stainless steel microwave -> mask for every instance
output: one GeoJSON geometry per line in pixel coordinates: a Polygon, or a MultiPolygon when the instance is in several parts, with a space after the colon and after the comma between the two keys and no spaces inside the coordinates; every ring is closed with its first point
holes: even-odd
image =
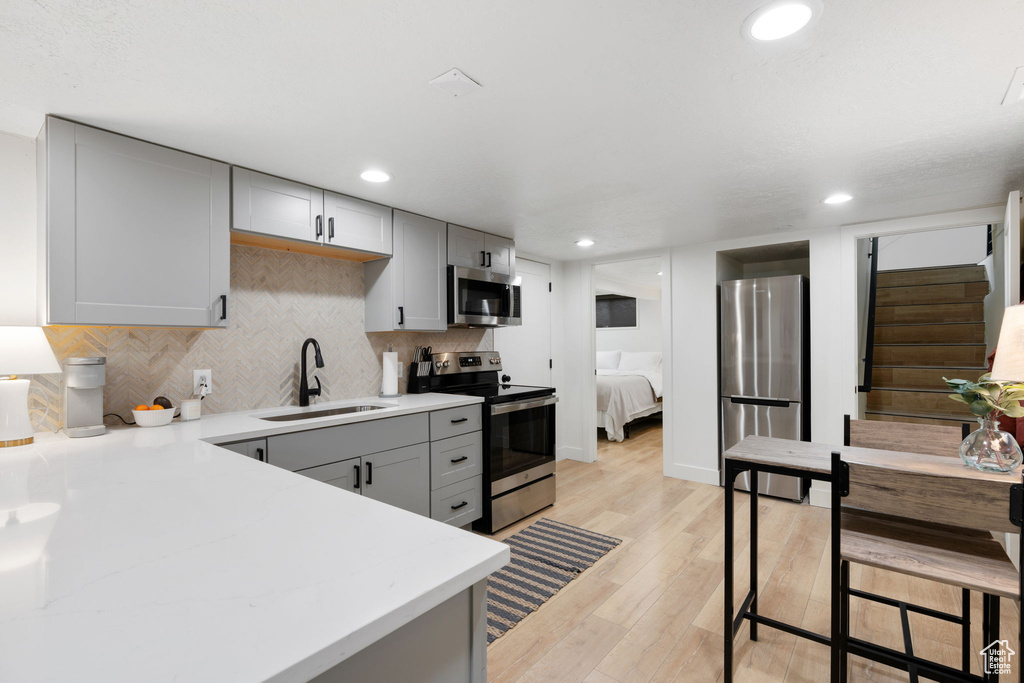
{"type": "Polygon", "coordinates": [[[488,271],[452,266],[448,266],[448,326],[469,327],[492,327],[515,326],[521,324],[521,279],[488,271]]]}

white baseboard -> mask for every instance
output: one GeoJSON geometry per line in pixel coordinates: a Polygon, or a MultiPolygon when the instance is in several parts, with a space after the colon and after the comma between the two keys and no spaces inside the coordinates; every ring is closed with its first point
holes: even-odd
{"type": "Polygon", "coordinates": [[[583,462],[592,462],[594,461],[585,459],[583,448],[575,447],[570,447],[564,446],[556,448],[556,461],[568,459],[583,462]]]}
{"type": "Polygon", "coordinates": [[[831,487],[829,482],[813,481],[811,489],[809,493],[809,504],[817,507],[826,508],[831,508],[831,487]]]}
{"type": "Polygon", "coordinates": [[[720,474],[718,469],[703,468],[675,463],[665,463],[664,468],[664,475],[684,480],[713,485],[720,485],[720,474]]]}

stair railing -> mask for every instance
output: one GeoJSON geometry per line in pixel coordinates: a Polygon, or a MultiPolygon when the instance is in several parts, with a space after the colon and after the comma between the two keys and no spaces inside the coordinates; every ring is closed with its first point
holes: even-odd
{"type": "Polygon", "coordinates": [[[871,238],[869,255],[870,264],[869,287],[868,291],[866,335],[863,362],[863,382],[858,388],[858,392],[865,393],[872,391],[872,383],[874,348],[878,263],[879,237],[871,238]]]}

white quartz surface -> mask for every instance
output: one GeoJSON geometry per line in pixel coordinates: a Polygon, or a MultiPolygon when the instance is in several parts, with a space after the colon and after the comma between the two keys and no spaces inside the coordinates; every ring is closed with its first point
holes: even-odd
{"type": "Polygon", "coordinates": [[[58,435],[40,437],[34,445],[0,450],[0,681],[148,681],[306,681],[505,565],[510,553],[505,545],[219,448],[211,444],[481,402],[471,397],[425,394],[320,404],[310,410],[354,403],[387,403],[393,407],[368,413],[295,422],[266,422],[246,414],[206,415],[200,421],[149,429],[136,427],[114,430],[101,437],[73,439],[58,435]]]}

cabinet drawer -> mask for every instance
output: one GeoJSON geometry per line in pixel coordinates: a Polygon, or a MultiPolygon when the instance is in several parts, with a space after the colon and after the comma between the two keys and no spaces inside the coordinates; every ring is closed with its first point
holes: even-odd
{"type": "Polygon", "coordinates": [[[431,493],[431,515],[432,519],[450,524],[454,526],[462,526],[470,523],[482,517],[482,475],[437,489],[431,493]]]}
{"type": "Polygon", "coordinates": [[[482,404],[474,404],[466,406],[433,412],[430,413],[430,439],[434,441],[481,430],[482,426],[482,404]]]}
{"type": "Polygon", "coordinates": [[[482,432],[479,431],[433,442],[430,446],[431,474],[431,489],[435,490],[454,483],[482,474],[482,432]]]}
{"type": "Polygon", "coordinates": [[[429,441],[428,417],[425,413],[356,423],[269,437],[268,444],[269,462],[285,469],[296,471],[351,458],[429,441]]]}

